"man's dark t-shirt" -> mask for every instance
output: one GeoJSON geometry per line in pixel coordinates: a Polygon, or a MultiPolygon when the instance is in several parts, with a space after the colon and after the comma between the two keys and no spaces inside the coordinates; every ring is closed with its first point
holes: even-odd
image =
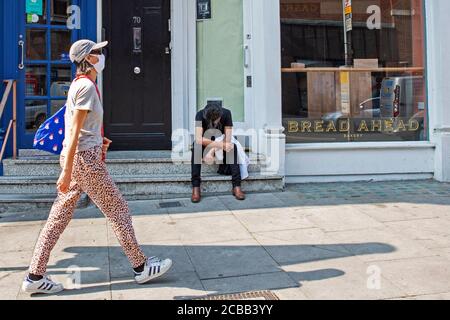
{"type": "MultiPolygon", "coordinates": [[[[205,136],[205,133],[209,130],[215,130],[210,132],[219,131],[220,131],[222,135],[225,134],[225,128],[228,127],[233,127],[232,114],[230,110],[223,108],[223,114],[217,128],[209,128],[209,126],[208,122],[204,117],[204,110],[199,111],[196,116],[196,127],[202,127],[204,136],[205,136]]],[[[213,140],[217,137],[212,137],[211,141],[212,140],[213,140]]],[[[207,135],[211,137],[211,134],[207,135]]]]}

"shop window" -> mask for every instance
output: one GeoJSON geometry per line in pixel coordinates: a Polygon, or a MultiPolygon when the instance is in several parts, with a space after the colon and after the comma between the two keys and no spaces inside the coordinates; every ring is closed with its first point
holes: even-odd
{"type": "Polygon", "coordinates": [[[288,143],[399,141],[428,141],[427,111],[425,84],[423,0],[280,0],[283,89],[283,124],[286,129],[288,143]]]}

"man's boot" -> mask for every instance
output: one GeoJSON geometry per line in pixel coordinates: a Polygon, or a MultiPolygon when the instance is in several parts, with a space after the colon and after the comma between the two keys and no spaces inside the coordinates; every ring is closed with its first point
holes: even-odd
{"type": "Polygon", "coordinates": [[[191,201],[193,202],[191,203],[199,203],[201,200],[201,191],[200,187],[194,187],[193,189],[191,201]]]}
{"type": "Polygon", "coordinates": [[[245,194],[242,190],[241,187],[237,187],[233,188],[233,194],[237,200],[242,201],[246,199],[246,195],[245,194]]]}

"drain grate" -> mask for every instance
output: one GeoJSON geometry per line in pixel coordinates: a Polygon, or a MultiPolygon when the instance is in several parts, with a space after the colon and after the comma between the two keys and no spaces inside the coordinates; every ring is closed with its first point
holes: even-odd
{"type": "Polygon", "coordinates": [[[172,208],[182,207],[182,204],[179,202],[161,202],[160,204],[159,202],[159,207],[163,209],[172,208]]]}
{"type": "Polygon", "coordinates": [[[202,297],[197,298],[192,300],[269,300],[271,301],[276,300],[280,300],[273,292],[269,291],[259,291],[255,292],[250,292],[230,294],[220,295],[213,295],[202,297]]]}

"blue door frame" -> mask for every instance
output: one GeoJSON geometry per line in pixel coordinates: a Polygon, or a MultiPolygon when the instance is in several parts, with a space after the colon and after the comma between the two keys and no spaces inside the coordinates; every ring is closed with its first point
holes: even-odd
{"type": "MultiPolygon", "coordinates": [[[[60,61],[51,60],[50,52],[51,38],[51,30],[67,30],[66,25],[50,25],[50,19],[47,19],[47,24],[26,24],[25,13],[26,0],[2,0],[0,3],[0,20],[2,24],[0,30],[4,30],[0,36],[3,44],[0,48],[1,52],[0,57],[0,76],[4,79],[13,79],[17,80],[18,109],[17,111],[18,121],[17,125],[18,139],[18,148],[23,149],[32,148],[34,133],[26,131],[26,113],[25,106],[27,100],[36,100],[45,101],[47,108],[47,115],[50,114],[50,100],[65,100],[65,96],[51,96],[50,87],[52,66],[70,65],[70,61],[60,61]],[[21,51],[19,45],[20,40],[25,41],[25,53],[27,48],[26,29],[37,28],[41,30],[46,30],[46,60],[24,61],[26,66],[40,65],[46,67],[46,84],[47,90],[46,95],[36,96],[26,96],[26,67],[22,70],[19,69],[19,64],[21,60],[21,51]]],[[[96,41],[97,35],[97,0],[71,0],[71,5],[78,5],[81,10],[81,28],[77,30],[72,30],[72,34],[71,38],[72,42],[82,38],[86,38],[96,41]]],[[[11,117],[11,109],[9,105],[3,117],[0,127],[4,128],[6,123],[11,117]]],[[[50,12],[50,8],[51,1],[47,1],[46,12],[50,12]]],[[[8,155],[10,155],[12,150],[11,144],[8,144],[8,155]]],[[[74,71],[72,66],[72,77],[74,71]]]]}

